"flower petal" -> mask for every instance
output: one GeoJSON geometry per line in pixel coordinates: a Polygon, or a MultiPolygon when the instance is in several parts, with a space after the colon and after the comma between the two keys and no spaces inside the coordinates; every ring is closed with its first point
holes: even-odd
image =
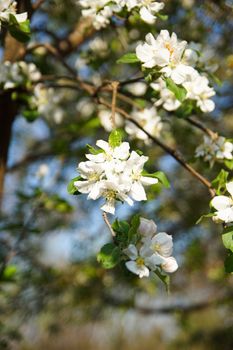
{"type": "Polygon", "coordinates": [[[219,210],[223,210],[230,207],[232,205],[232,201],[229,197],[225,196],[220,195],[222,196],[217,196],[212,199],[211,204],[215,209],[219,210]]]}

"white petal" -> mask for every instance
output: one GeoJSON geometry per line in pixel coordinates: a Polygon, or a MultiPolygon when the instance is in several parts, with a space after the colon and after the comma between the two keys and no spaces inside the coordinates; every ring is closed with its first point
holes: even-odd
{"type": "Polygon", "coordinates": [[[233,222],[233,207],[229,207],[231,208],[222,209],[224,210],[219,210],[216,214],[216,218],[221,220],[226,223],[230,223],[233,222]]]}
{"type": "Polygon", "coordinates": [[[232,181],[228,183],[227,182],[226,187],[227,191],[229,192],[233,199],[233,181],[232,181]]]}
{"type": "Polygon", "coordinates": [[[111,149],[108,143],[109,142],[107,142],[103,140],[98,140],[96,143],[97,146],[102,149],[107,153],[111,153],[111,149]]]}
{"type": "Polygon", "coordinates": [[[146,194],[144,188],[140,182],[138,181],[133,183],[131,189],[130,194],[134,200],[139,201],[145,200],[147,199],[146,194]]]}
{"type": "Polygon", "coordinates": [[[173,241],[172,236],[171,236],[164,232],[160,232],[152,238],[151,245],[151,249],[155,248],[155,252],[156,252],[164,257],[168,257],[171,256],[173,248],[173,241]]]}
{"type": "Polygon", "coordinates": [[[164,262],[164,259],[160,256],[157,254],[152,254],[150,257],[146,258],[145,257],[145,262],[148,267],[152,270],[154,270],[164,262]]]}
{"type": "Polygon", "coordinates": [[[114,215],[115,213],[115,201],[110,200],[112,201],[106,201],[106,203],[101,207],[101,211],[102,210],[109,213],[114,215]]]}
{"type": "Polygon", "coordinates": [[[155,23],[156,17],[152,15],[150,11],[147,11],[149,10],[145,7],[142,7],[140,10],[140,15],[143,21],[144,21],[149,24],[151,24],[155,23]]]}
{"type": "Polygon", "coordinates": [[[25,13],[24,11],[24,13],[14,15],[17,21],[17,22],[21,23],[26,21],[28,16],[26,11],[25,13]]]}
{"type": "Polygon", "coordinates": [[[138,266],[136,262],[134,261],[128,261],[127,263],[126,261],[126,266],[128,270],[129,270],[140,277],[140,278],[144,277],[148,277],[149,275],[149,269],[145,266],[144,265],[138,266]]]}
{"type": "Polygon", "coordinates": [[[157,178],[148,177],[146,176],[147,177],[142,176],[141,179],[141,181],[143,185],[150,185],[157,184],[159,182],[157,178]]]}
{"type": "Polygon", "coordinates": [[[155,234],[157,230],[157,226],[153,220],[149,220],[141,217],[140,220],[140,224],[138,230],[138,232],[142,235],[147,237],[151,237],[155,234]]]}
{"type": "Polygon", "coordinates": [[[171,257],[164,259],[164,261],[161,266],[164,271],[168,273],[172,273],[176,271],[178,269],[178,265],[176,259],[174,257],[171,257]]]}
{"type": "Polygon", "coordinates": [[[132,244],[130,244],[125,250],[124,248],[124,253],[132,260],[136,260],[138,256],[138,252],[136,246],[132,244]]]}
{"type": "Polygon", "coordinates": [[[220,195],[222,196],[217,196],[212,199],[211,204],[214,208],[218,210],[222,210],[228,208],[233,204],[231,199],[229,197],[225,196],[220,195]]]}

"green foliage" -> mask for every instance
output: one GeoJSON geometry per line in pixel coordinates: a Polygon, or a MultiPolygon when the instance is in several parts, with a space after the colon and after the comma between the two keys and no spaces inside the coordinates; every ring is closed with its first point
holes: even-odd
{"type": "Polygon", "coordinates": [[[30,39],[30,22],[31,21],[27,20],[21,23],[19,23],[14,15],[10,14],[9,19],[9,24],[8,28],[11,35],[17,40],[24,43],[29,41],[30,39]]]}
{"type": "Polygon", "coordinates": [[[92,155],[96,155],[105,152],[101,149],[97,149],[94,147],[88,144],[87,145],[88,150],[92,155]]]}
{"type": "Polygon", "coordinates": [[[231,252],[230,252],[225,260],[224,264],[225,268],[225,271],[228,273],[233,273],[233,253],[231,252]]]}
{"type": "Polygon", "coordinates": [[[110,146],[113,148],[120,146],[122,142],[122,133],[120,129],[115,129],[117,130],[113,130],[110,134],[108,141],[110,146]]]}
{"type": "Polygon", "coordinates": [[[118,64],[132,64],[140,62],[140,61],[137,57],[135,53],[128,53],[124,55],[119,59],[117,61],[118,64]]]}
{"type": "Polygon", "coordinates": [[[158,179],[159,181],[164,187],[169,188],[170,188],[170,183],[167,177],[164,173],[165,172],[160,171],[150,174],[145,171],[144,172],[143,170],[142,175],[146,177],[150,177],[158,179]]]}
{"type": "Polygon", "coordinates": [[[223,169],[222,169],[218,175],[212,182],[213,189],[214,187],[217,195],[220,195],[224,193],[226,189],[225,186],[228,179],[229,173],[223,169]]]}
{"type": "Polygon", "coordinates": [[[121,252],[119,248],[115,244],[111,243],[107,243],[109,244],[104,245],[101,249],[97,256],[97,261],[106,269],[111,269],[117,265],[120,261],[121,256],[121,252]]]}
{"type": "Polygon", "coordinates": [[[170,91],[174,93],[175,97],[181,102],[183,102],[185,100],[187,92],[185,88],[174,83],[172,79],[170,78],[166,78],[165,80],[167,87],[170,91]]]}
{"type": "Polygon", "coordinates": [[[7,266],[6,266],[4,270],[3,274],[1,278],[2,281],[8,281],[6,282],[14,281],[15,276],[17,272],[17,266],[12,264],[7,266]]]}
{"type": "Polygon", "coordinates": [[[225,247],[226,248],[232,252],[233,252],[233,226],[229,226],[231,227],[228,227],[223,231],[222,238],[223,243],[225,247]]]}
{"type": "Polygon", "coordinates": [[[75,181],[78,181],[82,179],[81,176],[78,176],[74,178],[68,183],[67,188],[68,193],[72,195],[77,195],[81,194],[78,190],[76,186],[74,184],[75,181]]]}

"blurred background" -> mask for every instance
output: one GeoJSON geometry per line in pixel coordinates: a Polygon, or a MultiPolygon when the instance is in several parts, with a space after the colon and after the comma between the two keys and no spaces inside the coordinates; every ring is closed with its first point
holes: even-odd
{"type": "MultiPolygon", "coordinates": [[[[221,228],[208,219],[196,225],[198,218],[207,212],[210,198],[207,190],[159,148],[152,144],[146,145],[139,141],[131,141],[131,148],[143,150],[150,158],[147,169],[164,171],[172,184],[170,189],[158,188],[148,190],[149,202],[136,204],[133,208],[123,205],[118,205],[116,216],[127,221],[136,212],[155,221],[159,230],[174,235],[174,254],[179,264],[179,270],[171,277],[171,295],[167,295],[164,286],[155,278],[141,279],[120,268],[109,270],[102,269],[96,260],[96,254],[104,243],[110,242],[111,238],[99,208],[99,202],[87,201],[85,196],[72,197],[67,192],[67,183],[77,175],[77,164],[84,159],[86,143],[94,145],[97,139],[107,139],[109,111],[95,104],[84,91],[64,87],[58,89],[52,80],[49,98],[35,121],[31,123],[19,112],[14,122],[9,154],[0,227],[0,259],[2,263],[0,278],[0,349],[35,350],[87,349],[103,350],[122,349],[133,350],[162,349],[228,350],[233,349],[232,277],[224,272],[224,259],[226,252],[221,243],[221,228]]],[[[222,84],[214,84],[217,91],[215,112],[202,117],[202,122],[225,137],[232,138],[233,122],[232,70],[233,66],[232,37],[233,25],[233,1],[218,1],[166,0],[164,13],[170,15],[167,21],[157,20],[155,27],[114,18],[110,26],[98,32],[91,31],[78,47],[64,50],[65,60],[83,79],[98,85],[105,80],[123,80],[135,78],[138,73],[137,68],[116,64],[116,60],[127,52],[133,52],[137,44],[150,31],[155,33],[162,29],[176,32],[179,38],[202,44],[210,62],[222,84]]],[[[56,47],[73,33],[80,18],[80,9],[74,0],[46,0],[32,18],[32,43],[49,43],[56,47]]],[[[212,181],[223,166],[217,164],[211,169],[193,157],[194,151],[204,135],[182,119],[163,112],[161,116],[164,122],[163,137],[167,143],[177,147],[191,164],[212,181]]],[[[62,76],[68,74],[62,64],[41,47],[26,56],[26,61],[35,63],[44,76],[62,76]]],[[[140,106],[147,106],[150,95],[145,86],[132,84],[125,87],[124,96],[134,96],[140,106]]],[[[131,114],[132,106],[120,100],[118,104],[131,114]]],[[[106,93],[106,97],[111,102],[111,94],[106,93]]]]}

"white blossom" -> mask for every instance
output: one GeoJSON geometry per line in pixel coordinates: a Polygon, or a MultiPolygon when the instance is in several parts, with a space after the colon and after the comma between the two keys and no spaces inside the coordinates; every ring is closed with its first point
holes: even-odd
{"type": "Polygon", "coordinates": [[[136,54],[139,59],[143,64],[143,67],[152,68],[157,66],[162,68],[161,71],[167,75],[172,77],[173,72],[182,61],[182,56],[184,52],[187,42],[178,40],[176,34],[172,33],[171,37],[167,30],[162,30],[155,40],[154,36],[150,33],[146,35],[146,42],[137,46],[136,50],[136,54]]]}
{"type": "Polygon", "coordinates": [[[226,184],[226,188],[230,195],[231,196],[219,195],[221,196],[216,196],[212,199],[211,204],[213,208],[217,210],[214,215],[212,219],[216,222],[220,222],[231,223],[233,222],[233,181],[226,184]]]}
{"type": "Polygon", "coordinates": [[[133,273],[139,276],[140,278],[145,277],[149,277],[150,272],[149,267],[156,268],[156,265],[151,266],[152,264],[151,257],[147,256],[146,252],[142,246],[139,252],[137,248],[134,244],[130,244],[127,249],[124,250],[124,252],[130,259],[130,261],[127,261],[126,264],[127,269],[131,271],[133,273]]]}
{"type": "Polygon", "coordinates": [[[173,92],[168,89],[165,82],[162,78],[159,78],[158,80],[150,85],[154,90],[159,92],[160,93],[160,97],[157,101],[156,99],[155,106],[157,107],[162,105],[165,110],[169,111],[173,111],[177,109],[181,106],[181,102],[178,100],[176,98],[173,92]]]}
{"type": "Polygon", "coordinates": [[[158,179],[149,176],[144,176],[143,171],[143,167],[148,158],[149,157],[140,156],[134,151],[130,153],[130,147],[128,142],[122,142],[119,146],[111,147],[109,143],[99,139],[96,144],[100,149],[98,153],[97,149],[93,154],[85,154],[88,161],[79,163],[78,170],[81,177],[73,183],[80,193],[88,194],[88,199],[96,200],[101,197],[105,200],[105,204],[100,208],[103,210],[112,214],[115,214],[115,206],[117,201],[125,202],[132,206],[133,204],[133,200],[138,201],[146,200],[147,199],[144,187],[150,185],[158,183],[158,179]]]}
{"type": "Polygon", "coordinates": [[[33,102],[37,108],[38,112],[44,117],[49,120],[53,119],[54,120],[56,124],[60,124],[62,121],[64,117],[64,111],[60,106],[61,100],[63,99],[63,95],[52,88],[48,88],[45,86],[41,84],[37,84],[35,87],[34,92],[34,97],[33,102]]]}
{"type": "Polygon", "coordinates": [[[0,30],[1,28],[1,23],[5,23],[9,22],[10,18],[10,15],[13,15],[16,19],[18,23],[21,23],[27,20],[27,12],[26,12],[19,14],[16,13],[17,3],[16,1],[8,0],[0,0],[0,30]]]}
{"type": "Polygon", "coordinates": [[[144,187],[145,186],[153,185],[158,183],[158,179],[148,176],[143,176],[143,173],[142,175],[144,164],[148,161],[148,157],[138,155],[135,151],[133,151],[130,156],[126,163],[123,176],[124,176],[125,180],[126,181],[130,181],[131,185],[131,187],[129,193],[132,198],[137,201],[141,201],[147,199],[144,187]]]}
{"type": "Polygon", "coordinates": [[[197,105],[204,113],[211,112],[213,111],[215,107],[215,103],[211,99],[215,94],[215,93],[214,89],[209,86],[209,82],[207,78],[205,76],[201,76],[196,70],[196,73],[194,74],[189,75],[189,81],[187,78],[186,80],[183,84],[183,85],[187,91],[186,99],[187,98],[188,98],[196,101],[197,105]]]}
{"type": "Polygon", "coordinates": [[[172,236],[171,236],[164,232],[162,232],[155,234],[157,230],[157,227],[153,220],[149,220],[141,217],[138,232],[142,236],[136,247],[134,244],[130,244],[124,252],[131,260],[126,262],[126,267],[132,272],[140,277],[148,277],[150,272],[159,269],[164,272],[168,273],[172,273],[176,271],[178,267],[177,262],[175,258],[171,256],[173,249],[173,245],[172,236]]]}
{"type": "Polygon", "coordinates": [[[219,136],[214,137],[212,138],[206,135],[205,134],[203,144],[199,145],[196,149],[195,154],[196,157],[202,157],[205,161],[210,162],[211,167],[213,165],[216,160],[232,160],[233,158],[233,143],[229,141],[227,141],[225,137],[219,136]]]}
{"type": "MultiPolygon", "coordinates": [[[[109,132],[113,130],[112,112],[110,110],[103,108],[99,111],[98,115],[101,124],[104,128],[105,130],[109,132]]],[[[124,123],[123,119],[119,113],[115,113],[115,118],[114,123],[116,128],[118,128],[122,127],[124,123]]]]}
{"type": "Polygon", "coordinates": [[[33,63],[27,63],[23,61],[13,63],[6,61],[4,63],[0,65],[0,84],[5,90],[14,88],[21,85],[26,85],[27,83],[34,82],[40,79],[41,78],[41,74],[33,63]]]}
{"type": "MultiPolygon", "coordinates": [[[[157,136],[156,137],[160,136],[161,131],[163,126],[160,116],[158,116],[157,111],[155,107],[150,107],[152,108],[146,108],[143,110],[134,110],[132,113],[132,119],[136,121],[142,128],[153,136],[157,136]]],[[[133,138],[137,138],[144,141],[149,142],[149,138],[147,134],[136,125],[130,121],[126,121],[125,131],[133,138]]]]}

